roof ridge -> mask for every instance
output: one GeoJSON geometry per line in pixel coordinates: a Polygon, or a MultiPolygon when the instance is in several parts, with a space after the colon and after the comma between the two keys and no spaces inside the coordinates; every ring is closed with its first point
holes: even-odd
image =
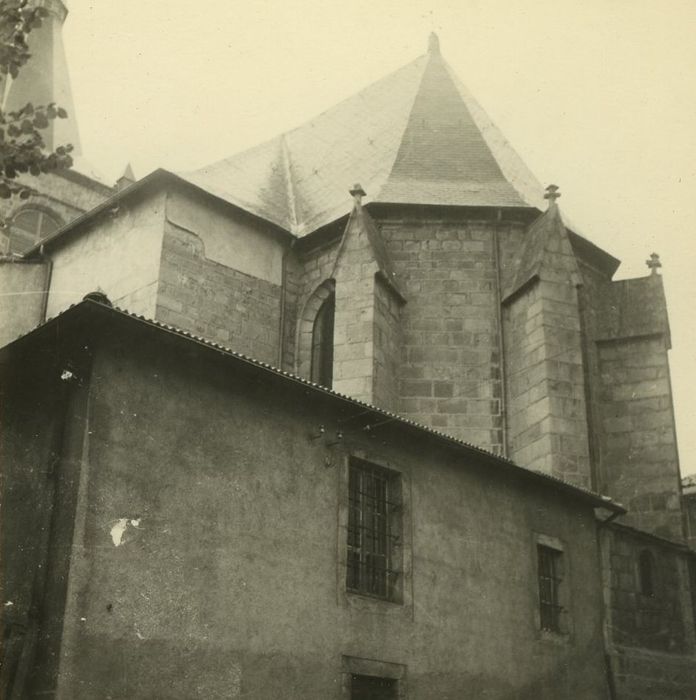
{"type": "Polygon", "coordinates": [[[445,59],[441,57],[442,65],[454,84],[477,127],[507,181],[526,203],[542,211],[544,210],[543,186],[502,132],[445,59]]]}
{"type": "Polygon", "coordinates": [[[286,184],[286,191],[288,208],[291,218],[292,230],[293,234],[298,225],[298,221],[296,204],[295,185],[292,174],[291,159],[291,155],[287,141],[286,134],[281,134],[281,155],[282,163],[286,184]]]}

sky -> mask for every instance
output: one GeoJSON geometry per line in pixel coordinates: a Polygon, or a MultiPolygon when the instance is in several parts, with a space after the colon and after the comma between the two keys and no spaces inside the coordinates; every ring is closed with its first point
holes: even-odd
{"type": "Polygon", "coordinates": [[[696,304],[696,50],[696,4],[691,0],[435,0],[271,1],[208,0],[70,0],[64,36],[84,157],[109,181],[115,180],[129,161],[140,178],[158,166],[183,172],[210,163],[292,128],[424,53],[430,31],[438,32],[442,54],[541,182],[561,186],[561,209],[582,234],[623,261],[616,279],[646,275],[645,261],[653,251],[660,255],[672,330],[671,369],[682,474],[696,473],[696,326],[691,308],[696,304]]]}

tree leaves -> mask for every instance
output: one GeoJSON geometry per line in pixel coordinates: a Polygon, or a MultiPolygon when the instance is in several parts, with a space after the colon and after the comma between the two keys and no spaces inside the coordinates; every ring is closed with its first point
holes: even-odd
{"type": "MultiPolygon", "coordinates": [[[[70,167],[73,163],[71,155],[72,145],[59,146],[54,152],[48,151],[40,131],[49,127],[52,120],[68,118],[66,110],[53,103],[41,106],[28,103],[18,110],[10,112],[0,111],[0,199],[6,199],[16,195],[24,200],[31,195],[32,189],[16,179],[23,174],[35,176],[70,167]]],[[[27,34],[41,25],[48,12],[44,7],[32,7],[28,0],[0,0],[0,89],[4,88],[4,82],[9,75],[14,79],[30,57],[27,41],[27,34]]]]}

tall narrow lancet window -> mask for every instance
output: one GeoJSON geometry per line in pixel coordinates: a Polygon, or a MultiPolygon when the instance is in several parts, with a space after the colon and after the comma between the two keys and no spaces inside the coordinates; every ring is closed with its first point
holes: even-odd
{"type": "Polygon", "coordinates": [[[332,292],[323,302],[315,318],[312,334],[311,361],[311,380],[316,383],[331,388],[333,378],[334,338],[335,293],[332,292]]]}

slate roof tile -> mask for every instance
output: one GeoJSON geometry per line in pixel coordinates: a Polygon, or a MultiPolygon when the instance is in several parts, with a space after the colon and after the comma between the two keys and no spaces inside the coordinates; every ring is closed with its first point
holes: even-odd
{"type": "Polygon", "coordinates": [[[543,208],[543,188],[435,49],[431,51],[297,128],[257,146],[193,172],[181,174],[184,179],[301,237],[349,213],[351,205],[344,194],[353,182],[360,181],[374,201],[414,204],[543,208]]]}

